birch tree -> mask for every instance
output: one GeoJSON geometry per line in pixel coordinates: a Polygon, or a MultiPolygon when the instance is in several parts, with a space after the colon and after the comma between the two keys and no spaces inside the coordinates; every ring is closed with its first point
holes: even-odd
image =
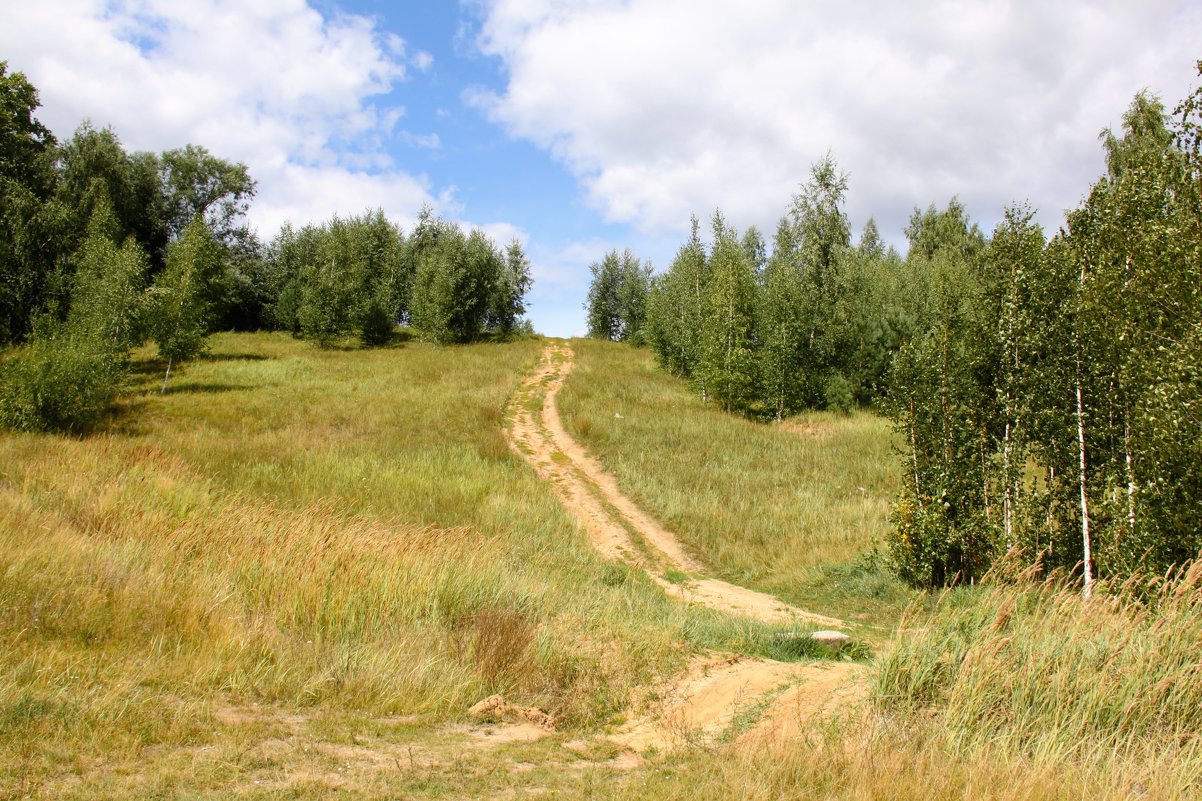
{"type": "Polygon", "coordinates": [[[207,298],[210,286],[218,277],[222,268],[220,248],[203,219],[198,214],[168,250],[165,269],[153,286],[150,307],[150,335],[157,345],[160,357],[168,360],[160,392],[165,393],[174,363],[193,358],[204,350],[213,310],[207,298]]]}
{"type": "Polygon", "coordinates": [[[741,245],[734,230],[726,224],[720,213],[716,213],[713,222],[713,239],[709,281],[704,300],[704,317],[697,377],[705,395],[721,405],[727,411],[747,409],[753,400],[756,385],[754,343],[755,270],[747,252],[741,245]]]}

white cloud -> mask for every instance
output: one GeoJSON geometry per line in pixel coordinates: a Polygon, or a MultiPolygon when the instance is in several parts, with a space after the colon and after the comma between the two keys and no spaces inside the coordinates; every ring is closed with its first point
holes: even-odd
{"type": "Polygon", "coordinates": [[[428,71],[433,64],[434,58],[428,51],[418,51],[413,56],[410,62],[414,68],[422,72],[428,71]]]}
{"type": "MultiPolygon", "coordinates": [[[[87,117],[99,126],[111,125],[129,150],[157,150],[196,143],[222,157],[245,161],[260,188],[251,210],[251,221],[268,236],[287,218],[300,223],[381,207],[390,215],[412,215],[425,202],[440,210],[454,209],[452,190],[432,188],[428,179],[399,168],[384,148],[404,110],[386,97],[406,76],[404,39],[377,29],[373,20],[353,15],[324,16],[302,0],[190,0],[186,4],[169,0],[58,0],[53,3],[9,3],[0,30],[0,52],[39,89],[43,106],[37,115],[63,138],[87,117]]],[[[438,147],[438,135],[401,133],[419,147],[438,147]]],[[[419,67],[428,61],[418,54],[412,62],[419,67]]]]}
{"type": "Polygon", "coordinates": [[[1172,0],[1044,3],[894,2],[843,3],[766,0],[741,5],[713,0],[495,0],[485,8],[478,46],[501,59],[509,79],[502,93],[476,92],[474,101],[510,132],[548,150],[579,179],[588,201],[610,221],[631,223],[648,234],[684,230],[691,212],[705,218],[718,205],[738,225],[758,224],[769,231],[814,163],[830,148],[851,178],[849,209],[857,225],[874,213],[888,236],[897,237],[912,207],[959,196],[973,214],[989,225],[1010,201],[1030,199],[1047,225],[1059,225],[1061,211],[1076,204],[1103,166],[1096,136],[1105,125],[1115,125],[1135,92],[1149,86],[1171,105],[1192,85],[1202,34],[1202,6],[1172,0]]]}
{"type": "Polygon", "coordinates": [[[530,236],[524,229],[507,222],[496,222],[480,224],[476,224],[466,221],[459,221],[460,225],[467,229],[478,229],[500,249],[505,248],[515,239],[525,248],[529,242],[530,236]]]}
{"type": "Polygon", "coordinates": [[[591,276],[588,267],[610,250],[622,246],[597,238],[593,238],[583,241],[573,241],[558,247],[535,244],[529,251],[534,282],[528,301],[530,315],[538,332],[554,336],[582,336],[586,334],[583,309],[591,276]]]}

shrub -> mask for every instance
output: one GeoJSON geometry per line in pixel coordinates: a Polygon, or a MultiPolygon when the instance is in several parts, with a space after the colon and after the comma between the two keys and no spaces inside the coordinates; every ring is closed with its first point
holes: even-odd
{"type": "Polygon", "coordinates": [[[825,381],[824,390],[825,401],[827,409],[844,414],[850,413],[854,404],[854,398],[851,385],[843,375],[835,373],[825,381]]]}
{"type": "Polygon", "coordinates": [[[124,359],[105,348],[99,348],[78,336],[36,340],[16,353],[0,365],[0,425],[13,430],[34,431],[82,432],[92,428],[109,406],[124,376],[124,359]]]}
{"type": "Polygon", "coordinates": [[[387,344],[391,339],[394,328],[394,323],[390,315],[382,303],[377,299],[373,299],[366,306],[361,315],[360,322],[360,342],[367,347],[377,347],[387,344]]]}

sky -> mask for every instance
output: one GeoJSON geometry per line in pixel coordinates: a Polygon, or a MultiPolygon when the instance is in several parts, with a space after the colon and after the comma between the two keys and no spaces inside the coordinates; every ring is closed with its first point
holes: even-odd
{"type": "Polygon", "coordinates": [[[874,216],[885,239],[904,252],[903,228],[914,209],[958,198],[987,233],[1010,203],[1028,201],[1051,233],[1104,169],[1098,133],[1117,126],[1134,93],[1149,89],[1171,107],[1199,83],[1194,63],[1202,57],[1202,2],[1176,0],[956,2],[746,0],[447,0],[391,3],[375,0],[0,0],[0,56],[40,91],[39,118],[64,139],[84,120],[114,129],[127,149],[161,151],[191,143],[247,165],[258,186],[249,221],[267,241],[286,220],[298,225],[378,208],[407,230],[425,203],[441,215],[484,230],[501,246],[517,237],[531,259],[535,283],[528,300],[535,329],[556,337],[582,334],[590,265],[612,248],[626,248],[666,269],[696,214],[705,224],[717,208],[740,230],[755,224],[769,237],[816,162],[830,152],[849,177],[847,211],[855,231],[874,216]]]}

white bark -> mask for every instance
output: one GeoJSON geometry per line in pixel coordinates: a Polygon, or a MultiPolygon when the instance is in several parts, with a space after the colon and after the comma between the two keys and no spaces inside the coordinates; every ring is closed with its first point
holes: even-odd
{"type": "MultiPolygon", "coordinates": [[[[1086,490],[1087,477],[1086,466],[1085,430],[1083,406],[1080,319],[1078,319],[1074,338],[1076,363],[1076,394],[1079,455],[1079,477],[1082,532],[1083,560],[1083,595],[1088,600],[1091,596],[1093,587],[1092,552],[1089,524],[1088,504],[1086,490]]],[[[1086,267],[1083,259],[1081,266],[1079,284],[1079,301],[1083,306],[1085,290],[1086,267]]]]}
{"type": "Polygon", "coordinates": [[[1003,525],[1006,544],[1008,548],[1013,546],[1012,528],[1012,515],[1010,461],[1010,436],[1011,426],[1008,420],[1004,429],[1003,449],[1003,525]]]}
{"type": "Polygon", "coordinates": [[[1089,598],[1092,593],[1093,575],[1092,566],[1092,554],[1087,496],[1086,491],[1086,465],[1085,432],[1083,409],[1083,396],[1079,374],[1076,386],[1077,418],[1080,478],[1079,484],[1082,527],[1083,559],[1084,576],[1083,581],[1083,591],[1085,598],[1089,598]]]}
{"type": "Polygon", "coordinates": [[[1129,534],[1134,536],[1136,525],[1135,490],[1136,486],[1130,438],[1129,414],[1124,420],[1124,444],[1127,480],[1127,513],[1129,534]]]}
{"type": "Polygon", "coordinates": [[[919,468],[917,456],[916,431],[916,427],[914,403],[912,398],[909,403],[909,409],[910,417],[909,424],[911,443],[912,461],[915,489],[915,497],[917,505],[921,510],[922,504],[920,491],[919,468]]]}

